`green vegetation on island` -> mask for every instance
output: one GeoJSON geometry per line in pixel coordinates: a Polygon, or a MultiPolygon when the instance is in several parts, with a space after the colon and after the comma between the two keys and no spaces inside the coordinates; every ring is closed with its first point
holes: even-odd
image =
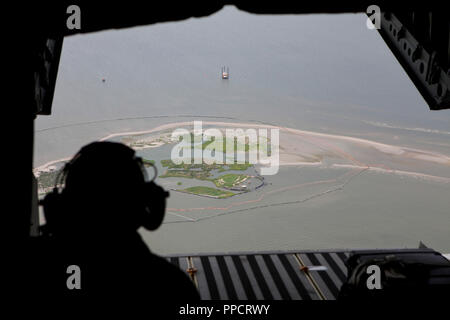
{"type": "Polygon", "coordinates": [[[217,169],[220,169],[222,165],[215,164],[207,164],[203,162],[202,164],[185,164],[187,163],[175,164],[172,160],[169,159],[165,160],[161,160],[162,167],[166,167],[170,170],[171,169],[181,169],[185,170],[200,169],[205,171],[209,171],[217,169]]]}
{"type": "Polygon", "coordinates": [[[228,191],[221,190],[209,187],[203,186],[193,186],[195,187],[191,187],[184,189],[178,191],[194,194],[203,196],[207,196],[221,199],[230,197],[234,195],[235,195],[235,193],[228,191]]]}
{"type": "Polygon", "coordinates": [[[60,171],[61,170],[53,170],[55,171],[45,172],[41,172],[37,180],[38,180],[38,187],[43,189],[47,188],[52,187],[55,185],[56,179],[60,171]]]}
{"type": "Polygon", "coordinates": [[[214,184],[218,187],[225,188],[232,188],[240,184],[249,178],[249,176],[244,174],[235,174],[229,173],[231,174],[226,174],[219,177],[213,180],[214,184]]]}
{"type": "Polygon", "coordinates": [[[252,164],[244,163],[246,164],[240,164],[236,163],[234,164],[230,164],[226,166],[228,166],[228,170],[240,170],[242,171],[246,170],[252,166],[252,164]]]}
{"type": "MultiPolygon", "coordinates": [[[[253,165],[251,164],[208,164],[204,163],[200,164],[175,164],[171,159],[161,160],[162,167],[164,167],[168,169],[161,175],[158,177],[163,178],[176,177],[203,180],[211,180],[211,171],[218,170],[218,172],[222,172],[234,170],[239,171],[245,171],[253,165]]],[[[239,174],[234,176],[240,176],[239,174]]],[[[248,175],[243,175],[246,177],[248,175]]],[[[229,184],[227,182],[226,186],[229,184]]]]}
{"type": "Polygon", "coordinates": [[[209,171],[204,171],[184,170],[167,170],[165,173],[159,176],[161,178],[177,177],[182,178],[186,178],[202,180],[206,180],[208,179],[210,175],[209,171]]]}

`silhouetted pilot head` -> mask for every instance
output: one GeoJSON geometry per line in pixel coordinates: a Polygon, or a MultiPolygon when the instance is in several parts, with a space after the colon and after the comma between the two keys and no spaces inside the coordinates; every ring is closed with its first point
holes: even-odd
{"type": "Polygon", "coordinates": [[[52,228],[53,233],[82,234],[98,233],[123,232],[135,231],[142,226],[149,230],[153,230],[159,227],[163,220],[165,208],[165,199],[169,194],[153,182],[148,182],[146,171],[140,158],[135,156],[135,151],[121,143],[109,142],[94,142],[82,148],[65,167],[62,174],[62,182],[66,185],[60,194],[55,191],[44,200],[44,210],[47,221],[52,228]]]}

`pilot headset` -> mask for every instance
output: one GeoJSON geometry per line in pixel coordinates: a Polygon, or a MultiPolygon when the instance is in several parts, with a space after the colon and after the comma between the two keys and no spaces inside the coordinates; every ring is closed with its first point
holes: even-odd
{"type": "Polygon", "coordinates": [[[68,175],[73,167],[82,159],[87,162],[91,153],[96,152],[96,157],[103,147],[109,153],[113,152],[115,156],[120,157],[125,161],[131,161],[130,165],[134,165],[138,166],[144,177],[144,183],[138,185],[137,206],[140,210],[136,223],[139,228],[141,226],[148,230],[156,230],[162,223],[165,213],[166,199],[170,194],[154,182],[157,175],[157,170],[155,165],[149,164],[153,167],[155,174],[153,178],[149,180],[142,158],[137,156],[134,150],[122,144],[113,142],[94,142],[82,148],[64,167],[57,176],[53,191],[46,195],[40,203],[43,207],[46,224],[42,229],[43,235],[51,235],[61,227],[61,219],[68,209],[65,192],[66,187],[64,186],[68,175]]]}

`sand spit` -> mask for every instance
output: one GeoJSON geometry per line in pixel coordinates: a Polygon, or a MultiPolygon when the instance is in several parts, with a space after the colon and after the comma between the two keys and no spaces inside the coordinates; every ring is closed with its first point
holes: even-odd
{"type": "Polygon", "coordinates": [[[361,169],[366,169],[370,171],[399,175],[406,176],[423,179],[424,180],[445,183],[450,183],[450,178],[431,175],[416,172],[397,170],[393,170],[376,167],[365,167],[353,165],[337,164],[333,164],[332,167],[338,168],[361,169]]]}
{"type": "MultiPolygon", "coordinates": [[[[423,165],[435,167],[436,165],[442,167],[446,172],[450,172],[450,156],[428,151],[386,144],[364,139],[347,136],[329,134],[263,124],[223,122],[217,121],[202,121],[203,130],[212,127],[220,128],[269,129],[268,134],[270,138],[270,129],[280,129],[280,166],[350,166],[382,170],[416,176],[421,175],[425,177],[441,178],[446,181],[447,177],[439,177],[419,172],[412,172],[410,167],[404,167],[404,163],[414,161],[413,165],[419,167],[423,165]]],[[[101,138],[100,142],[117,137],[136,136],[160,132],[165,132],[179,128],[183,128],[191,131],[193,127],[193,120],[163,124],[148,130],[113,133],[101,138]]],[[[52,161],[35,168],[35,172],[43,171],[49,166],[59,162],[69,160],[67,158],[52,161]]],[[[164,143],[159,142],[151,147],[158,147],[164,143]]]]}

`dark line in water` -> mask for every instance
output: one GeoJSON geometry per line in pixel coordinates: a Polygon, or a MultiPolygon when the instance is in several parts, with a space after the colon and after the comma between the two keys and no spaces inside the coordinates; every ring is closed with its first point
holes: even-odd
{"type": "Polygon", "coordinates": [[[119,121],[139,120],[144,119],[150,119],[173,118],[210,118],[232,120],[253,122],[268,125],[279,126],[276,124],[262,121],[246,119],[239,118],[226,116],[220,116],[198,115],[159,115],[157,116],[153,116],[131,117],[127,117],[111,119],[105,119],[99,120],[65,124],[58,126],[51,127],[35,130],[35,132],[42,132],[71,127],[101,123],[119,121]]]}

